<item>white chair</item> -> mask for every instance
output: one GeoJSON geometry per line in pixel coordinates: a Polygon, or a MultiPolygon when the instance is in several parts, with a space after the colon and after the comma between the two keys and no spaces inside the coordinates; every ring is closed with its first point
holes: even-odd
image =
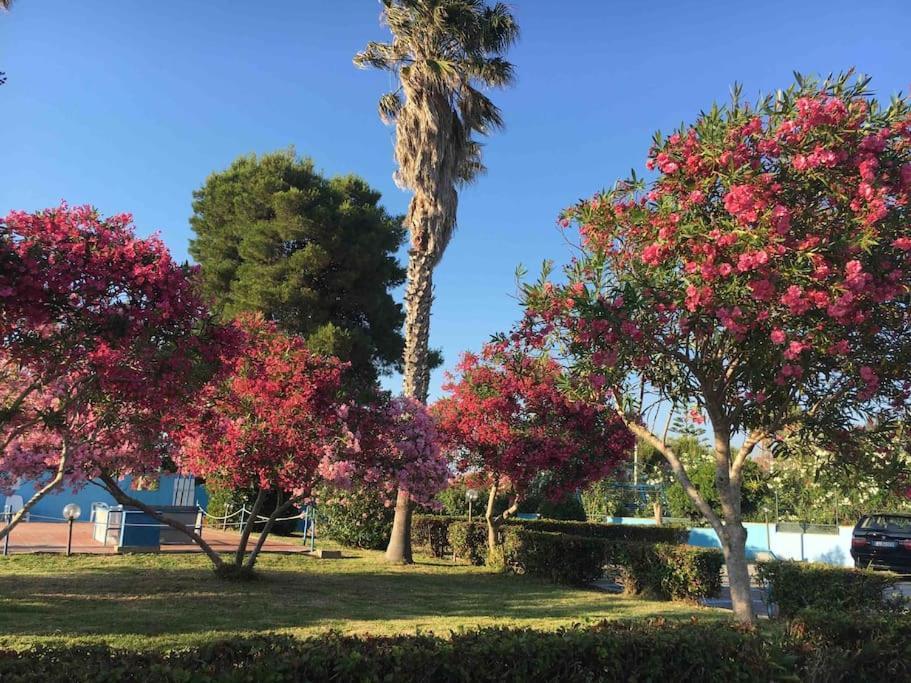
{"type": "MultiPolygon", "coordinates": [[[[6,497],[5,504],[5,508],[9,508],[11,514],[14,515],[24,507],[24,501],[22,495],[11,495],[6,497]]],[[[29,522],[29,513],[25,513],[23,521],[29,522]]]]}

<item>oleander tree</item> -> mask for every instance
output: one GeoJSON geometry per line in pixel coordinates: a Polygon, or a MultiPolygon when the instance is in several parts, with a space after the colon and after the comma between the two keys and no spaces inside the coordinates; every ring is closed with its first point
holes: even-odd
{"type": "Polygon", "coordinates": [[[103,218],[94,208],[62,206],[32,213],[13,211],[0,221],[0,481],[0,488],[10,491],[19,479],[37,480],[36,492],[0,533],[4,537],[42,497],[64,486],[80,486],[104,473],[116,476],[157,472],[162,463],[158,436],[164,414],[189,391],[210,362],[219,332],[209,324],[207,309],[196,294],[188,273],[173,261],[159,238],[136,238],[129,214],[103,218]]]}
{"type": "Polygon", "coordinates": [[[299,505],[309,502],[323,483],[340,490],[364,485],[381,494],[391,506],[397,490],[407,490],[413,499],[429,503],[448,480],[448,467],[440,452],[432,419],[420,402],[378,395],[370,402],[352,403],[343,376],[350,366],[334,357],[313,353],[301,337],[285,334],[259,314],[246,314],[234,323],[244,341],[221,362],[224,370],[198,392],[191,403],[176,414],[169,435],[175,445],[174,459],[179,470],[202,478],[214,478],[235,490],[252,491],[255,497],[231,564],[225,562],[201,539],[197,540],[219,572],[247,576],[254,568],[257,559],[276,521],[299,505]],[[273,510],[265,515],[263,505],[268,497],[277,500],[273,510]],[[262,527],[251,551],[246,552],[255,527],[262,527]]]}
{"type": "Polygon", "coordinates": [[[650,184],[634,177],[568,209],[559,223],[579,230],[580,250],[558,282],[548,272],[524,289],[526,314],[519,331],[527,341],[560,354],[596,405],[610,405],[635,434],[662,453],[692,502],[719,535],[727,564],[735,615],[739,621],[752,621],[742,510],[743,469],[758,443],[805,436],[816,447],[850,456],[850,444],[873,429],[892,429],[908,412],[911,335],[908,313],[911,270],[911,112],[906,98],[881,105],[867,91],[868,80],[847,74],[821,82],[799,77],[794,85],[751,106],[736,94],[729,106],[715,106],[667,138],[656,134],[646,165],[658,174],[650,184]],[[638,386],[670,410],[692,409],[707,417],[713,447],[719,513],[699,493],[674,448],[646,420],[638,386]]]}
{"type": "Polygon", "coordinates": [[[350,447],[344,455],[321,462],[321,475],[340,489],[367,488],[380,497],[388,508],[394,505],[399,491],[406,492],[410,500],[421,506],[433,508],[441,507],[435,497],[448,485],[451,475],[449,462],[441,450],[440,437],[435,421],[425,405],[414,399],[402,396],[391,397],[378,394],[372,403],[351,406],[347,411],[350,447]]]}
{"type": "Polygon", "coordinates": [[[331,461],[348,450],[349,434],[344,417],[348,407],[342,391],[343,374],[347,366],[336,358],[311,352],[300,337],[286,334],[257,314],[246,314],[235,323],[243,338],[239,352],[223,359],[225,371],[203,387],[175,418],[169,434],[175,445],[175,459],[179,470],[203,478],[215,478],[232,489],[254,491],[252,510],[242,530],[232,564],[227,564],[204,543],[200,543],[218,570],[230,573],[250,573],[276,521],[298,504],[306,503],[320,477],[319,471],[324,460],[331,461]],[[269,515],[262,515],[264,502],[271,494],[277,501],[269,515]],[[246,552],[255,525],[263,527],[252,549],[246,552]]]}
{"type": "Polygon", "coordinates": [[[444,389],[448,394],[432,405],[444,445],[460,471],[474,473],[484,479],[488,494],[486,517],[489,550],[494,551],[499,544],[498,531],[502,524],[517,511],[524,496],[528,494],[533,482],[538,482],[543,493],[554,501],[612,473],[632,452],[634,437],[612,410],[570,396],[567,386],[571,379],[560,365],[551,357],[529,354],[522,346],[504,338],[486,345],[480,355],[464,353],[457,367],[457,374],[449,377],[444,389]],[[508,507],[499,515],[493,514],[497,495],[505,490],[509,495],[508,507]]]}

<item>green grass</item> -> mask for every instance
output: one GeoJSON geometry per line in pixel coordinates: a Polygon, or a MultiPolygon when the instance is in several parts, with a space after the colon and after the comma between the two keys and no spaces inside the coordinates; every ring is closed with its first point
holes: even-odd
{"type": "Polygon", "coordinates": [[[725,612],[676,603],[647,601],[590,590],[553,586],[531,578],[496,574],[486,569],[423,558],[409,568],[383,564],[380,553],[350,550],[342,560],[320,560],[304,556],[263,555],[258,566],[260,578],[250,582],[224,582],[215,578],[205,557],[198,555],[77,556],[37,555],[0,558],[0,646],[19,648],[38,642],[104,642],[114,646],[144,649],[189,645],[234,634],[276,632],[304,636],[334,629],[347,633],[395,634],[433,631],[442,635],[461,628],[498,625],[547,629],[608,619],[633,619],[655,617],[717,619],[725,612]]]}

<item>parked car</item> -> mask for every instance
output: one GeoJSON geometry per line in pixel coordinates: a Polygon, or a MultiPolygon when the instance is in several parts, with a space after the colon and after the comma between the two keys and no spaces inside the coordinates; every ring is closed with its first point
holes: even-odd
{"type": "Polygon", "coordinates": [[[851,552],[856,567],[889,570],[904,574],[911,574],[911,513],[876,513],[862,516],[853,530],[851,552]]]}

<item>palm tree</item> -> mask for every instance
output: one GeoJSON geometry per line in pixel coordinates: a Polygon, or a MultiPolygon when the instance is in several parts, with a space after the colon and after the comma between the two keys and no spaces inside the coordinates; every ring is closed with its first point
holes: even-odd
{"type": "MultiPolygon", "coordinates": [[[[393,34],[391,43],[372,42],[353,59],[357,66],[387,69],[396,75],[399,88],[381,97],[378,108],[383,122],[396,124],[397,184],[414,192],[404,221],[411,238],[405,297],[406,310],[404,365],[404,393],[425,403],[427,399],[430,370],[428,343],[433,290],[432,276],[455,230],[459,187],[483,173],[480,144],[475,137],[502,127],[501,112],[480,89],[487,87],[505,87],[514,81],[514,67],[501,56],[518,37],[518,25],[504,2],[488,6],[485,0],[383,0],[382,20],[393,34]]],[[[410,563],[410,504],[406,493],[398,492],[393,530],[386,556],[389,561],[410,563]]]]}

